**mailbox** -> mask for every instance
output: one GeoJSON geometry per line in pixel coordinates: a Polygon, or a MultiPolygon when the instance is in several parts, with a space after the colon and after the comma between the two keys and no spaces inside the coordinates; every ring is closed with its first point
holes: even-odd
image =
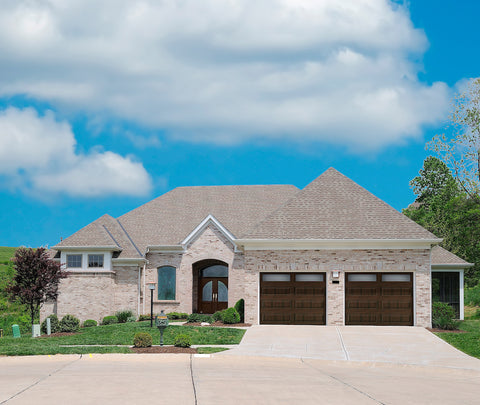
{"type": "Polygon", "coordinates": [[[163,333],[166,328],[167,328],[169,323],[167,315],[165,315],[163,310],[161,310],[161,313],[155,317],[155,324],[158,329],[159,329],[161,337],[160,342],[160,346],[163,346],[163,333]]]}

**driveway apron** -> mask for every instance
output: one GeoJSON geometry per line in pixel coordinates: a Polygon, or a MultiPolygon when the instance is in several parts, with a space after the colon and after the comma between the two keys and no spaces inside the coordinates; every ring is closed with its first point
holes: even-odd
{"type": "Polygon", "coordinates": [[[225,356],[256,356],[302,358],[329,360],[364,362],[377,362],[399,364],[424,365],[480,370],[480,360],[471,357],[454,348],[424,328],[414,327],[349,326],[255,325],[248,329],[240,345],[224,353],[225,356]]]}

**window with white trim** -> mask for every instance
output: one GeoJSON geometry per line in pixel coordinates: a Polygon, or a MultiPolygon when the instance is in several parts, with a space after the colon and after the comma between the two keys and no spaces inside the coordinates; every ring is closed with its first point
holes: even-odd
{"type": "Polygon", "coordinates": [[[70,255],[66,255],[67,263],[67,268],[81,268],[82,266],[82,255],[80,254],[68,254],[70,255]]]}
{"type": "Polygon", "coordinates": [[[89,254],[88,257],[88,267],[91,268],[103,268],[104,266],[104,255],[102,254],[89,254]]]}

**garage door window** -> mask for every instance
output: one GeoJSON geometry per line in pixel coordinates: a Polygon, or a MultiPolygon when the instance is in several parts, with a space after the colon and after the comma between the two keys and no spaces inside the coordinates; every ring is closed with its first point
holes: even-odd
{"type": "Polygon", "coordinates": [[[262,280],[268,282],[289,282],[290,280],[290,274],[263,274],[262,276],[262,280]]]}
{"type": "Polygon", "coordinates": [[[295,277],[295,281],[300,282],[323,282],[324,280],[323,274],[296,274],[295,277]]]}
{"type": "Polygon", "coordinates": [[[410,274],[382,274],[382,281],[385,282],[410,282],[410,274]]]}
{"type": "Polygon", "coordinates": [[[376,274],[349,274],[348,277],[348,281],[353,282],[376,282],[377,278],[376,274]]]}

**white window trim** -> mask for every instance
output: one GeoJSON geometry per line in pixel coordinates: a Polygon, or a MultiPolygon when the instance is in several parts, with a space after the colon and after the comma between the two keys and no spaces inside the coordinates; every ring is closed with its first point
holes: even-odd
{"type": "Polygon", "coordinates": [[[73,272],[78,271],[92,272],[104,271],[108,272],[113,270],[112,267],[112,251],[105,251],[87,250],[82,252],[77,250],[62,250],[61,253],[60,261],[64,266],[64,270],[73,272]],[[103,267],[88,267],[88,254],[103,254],[104,258],[104,263],[103,267]],[[74,255],[82,254],[82,268],[74,267],[67,267],[66,255],[74,255]]]}

